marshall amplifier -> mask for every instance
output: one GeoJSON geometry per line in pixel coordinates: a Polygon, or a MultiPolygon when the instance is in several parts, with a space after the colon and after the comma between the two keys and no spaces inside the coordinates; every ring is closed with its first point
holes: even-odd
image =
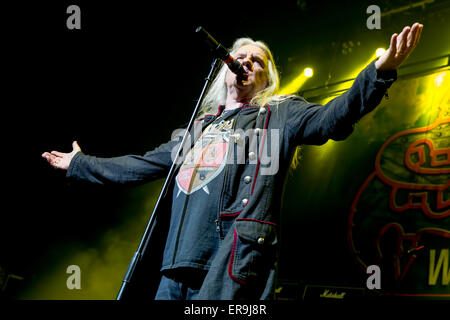
{"type": "Polygon", "coordinates": [[[343,301],[362,298],[366,296],[366,288],[343,287],[331,286],[305,285],[302,297],[302,300],[308,301],[312,300],[321,301],[343,301]]]}

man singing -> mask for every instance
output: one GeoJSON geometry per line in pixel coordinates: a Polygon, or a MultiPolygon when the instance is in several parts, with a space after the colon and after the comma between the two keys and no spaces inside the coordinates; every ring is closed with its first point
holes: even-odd
{"type": "MultiPolygon", "coordinates": [[[[389,49],[360,73],[349,90],[324,105],[310,103],[297,96],[278,96],[279,77],[271,52],[264,43],[246,38],[237,39],[230,52],[244,66],[244,77],[237,77],[225,65],[219,70],[206,95],[195,125],[202,133],[177,166],[177,173],[163,202],[150,237],[149,252],[152,267],[148,270],[151,275],[147,295],[155,299],[227,299],[272,299],[274,291],[278,251],[281,191],[294,151],[299,144],[322,145],[330,139],[343,140],[351,134],[357,121],[377,106],[388,89],[397,78],[396,70],[407,58],[418,43],[423,26],[417,22],[411,27],[405,27],[400,34],[392,35],[389,49]]],[[[130,155],[112,158],[100,158],[83,154],[77,142],[73,142],[73,151],[69,153],[53,151],[42,155],[53,167],[64,170],[68,179],[103,184],[133,184],[144,183],[167,176],[180,141],[173,140],[142,156],[130,155]]]]}

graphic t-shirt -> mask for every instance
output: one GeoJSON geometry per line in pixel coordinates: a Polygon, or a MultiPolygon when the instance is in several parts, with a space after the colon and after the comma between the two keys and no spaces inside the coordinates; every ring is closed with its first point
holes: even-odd
{"type": "Polygon", "coordinates": [[[212,260],[215,255],[221,240],[221,234],[218,230],[217,221],[219,213],[219,203],[227,157],[229,152],[230,136],[233,129],[234,116],[239,110],[232,110],[218,118],[206,128],[191,150],[187,154],[178,172],[173,192],[171,221],[163,259],[162,270],[184,267],[190,267],[208,270],[212,260]]]}

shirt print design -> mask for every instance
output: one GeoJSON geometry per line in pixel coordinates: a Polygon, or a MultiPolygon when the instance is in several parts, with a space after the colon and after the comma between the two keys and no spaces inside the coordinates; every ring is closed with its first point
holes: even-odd
{"type": "Polygon", "coordinates": [[[179,189],[177,197],[181,191],[188,195],[200,189],[209,194],[208,184],[221,173],[225,166],[228,154],[229,142],[229,136],[233,125],[234,119],[224,120],[217,123],[213,123],[206,128],[197,142],[195,143],[194,148],[189,151],[177,175],[176,180],[179,189]]]}

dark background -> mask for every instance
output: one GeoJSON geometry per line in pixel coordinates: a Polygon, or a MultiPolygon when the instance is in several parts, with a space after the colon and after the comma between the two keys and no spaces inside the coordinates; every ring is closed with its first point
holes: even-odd
{"type": "MultiPolygon", "coordinates": [[[[129,154],[142,154],[169,140],[173,130],[187,124],[212,60],[208,50],[195,36],[194,29],[200,24],[228,48],[236,38],[247,36],[266,42],[272,50],[284,85],[306,66],[314,66],[315,76],[305,86],[313,87],[344,79],[347,71],[358,64],[357,56],[368,57],[376,47],[388,47],[391,34],[417,21],[425,25],[421,43],[409,61],[414,62],[449,52],[449,1],[440,1],[383,18],[381,30],[367,30],[367,5],[376,4],[384,11],[419,1],[318,1],[302,0],[211,3],[207,2],[73,1],[31,1],[5,5],[1,15],[4,57],[2,95],[2,129],[3,207],[0,217],[0,265],[10,273],[23,276],[22,287],[52,265],[55,260],[71,253],[66,250],[66,243],[76,243],[87,248],[96,245],[99,235],[117,227],[148,209],[145,205],[146,189],[138,188],[126,189],[89,186],[67,186],[63,172],[53,170],[40,155],[45,151],[70,152],[72,141],[77,140],[85,154],[108,157],[129,154]],[[81,7],[81,30],[67,30],[66,25],[66,7],[75,3],[81,7]],[[354,42],[353,53],[342,54],[343,42],[354,42]]],[[[300,264],[293,264],[282,251],[281,278],[293,281],[362,286],[364,278],[351,278],[357,267],[345,265],[327,267],[327,263],[345,257],[345,241],[346,220],[328,219],[323,236],[319,237],[305,227],[316,223],[333,210],[332,204],[327,212],[297,213],[295,207],[295,184],[290,183],[284,213],[285,252],[295,247],[300,264]],[[295,226],[303,223],[302,232],[297,232],[295,226]],[[329,252],[327,256],[315,252],[329,252]]],[[[9,297],[20,297],[20,290],[10,290],[9,297]]],[[[155,182],[156,191],[161,182],[155,182]]]]}

